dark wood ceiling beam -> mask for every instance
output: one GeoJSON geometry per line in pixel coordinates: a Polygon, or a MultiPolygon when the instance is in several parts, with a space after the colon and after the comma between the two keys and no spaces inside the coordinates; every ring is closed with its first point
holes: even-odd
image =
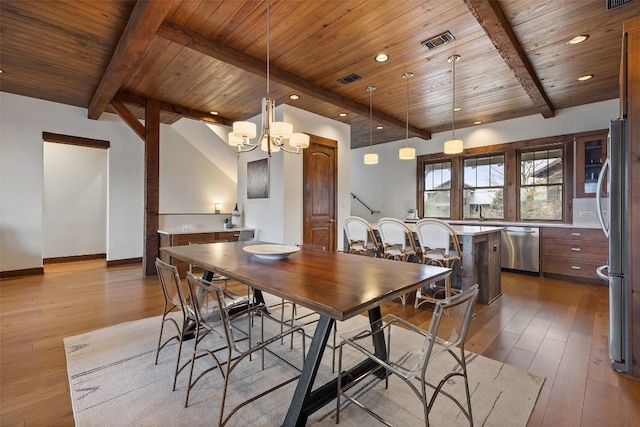
{"type": "MultiPolygon", "coordinates": [[[[211,115],[210,113],[201,111],[178,105],[160,102],[159,105],[160,111],[174,114],[189,118],[223,125],[232,126],[233,120],[224,117],[211,115]]],[[[121,92],[118,92],[114,97],[114,99],[125,104],[131,104],[143,107],[146,105],[146,98],[121,92]]]]}
{"type": "MultiPolygon", "coordinates": [[[[211,57],[260,76],[265,77],[266,63],[259,59],[252,57],[185,28],[175,23],[166,21],[158,29],[157,35],[170,41],[184,46],[211,57]]],[[[346,110],[368,117],[370,106],[358,103],[341,95],[314,84],[300,77],[271,65],[270,70],[270,76],[271,80],[305,94],[340,107],[346,110]]],[[[406,122],[382,112],[374,110],[373,117],[385,124],[406,129],[406,122]]],[[[431,131],[409,126],[410,135],[426,139],[431,139],[431,131]]]]}
{"type": "Polygon", "coordinates": [[[157,30],[168,14],[175,6],[176,0],[150,1],[138,0],[134,8],[113,55],[89,104],[88,115],[90,119],[98,119],[121,86],[127,74],[136,63],[151,41],[157,30]]]}
{"type": "Polygon", "coordinates": [[[522,47],[517,40],[513,31],[497,1],[493,0],[464,0],[467,7],[481,26],[517,79],[532,101],[537,107],[541,114],[546,118],[554,117],[555,111],[522,47]]]}
{"type": "Polygon", "coordinates": [[[113,99],[110,104],[115,109],[117,113],[134,132],[143,140],[145,140],[145,127],[129,109],[121,102],[117,100],[113,99]]]}

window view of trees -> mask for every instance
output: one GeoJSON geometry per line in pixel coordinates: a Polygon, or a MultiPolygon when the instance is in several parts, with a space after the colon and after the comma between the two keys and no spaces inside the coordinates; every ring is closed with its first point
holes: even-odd
{"type": "Polygon", "coordinates": [[[520,165],[520,217],[524,220],[561,220],[563,216],[563,149],[521,152],[520,165]]]}
{"type": "Polygon", "coordinates": [[[424,213],[423,217],[450,218],[451,170],[451,161],[427,164],[424,168],[424,213]]]}
{"type": "Polygon", "coordinates": [[[496,155],[488,157],[470,158],[464,160],[464,166],[463,173],[464,179],[463,202],[463,219],[484,217],[490,219],[504,219],[504,155],[496,155]]]}

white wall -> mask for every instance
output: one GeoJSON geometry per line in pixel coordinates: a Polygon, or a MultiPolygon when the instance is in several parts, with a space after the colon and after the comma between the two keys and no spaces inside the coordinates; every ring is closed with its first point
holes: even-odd
{"type": "Polygon", "coordinates": [[[43,222],[43,257],[47,258],[106,253],[107,195],[107,156],[108,150],[55,143],[44,142],[43,222]]]}
{"type": "MultiPolygon", "coordinates": [[[[355,200],[351,200],[351,213],[373,222],[383,216],[402,218],[407,215],[407,208],[416,208],[416,161],[398,160],[398,151],[406,142],[402,140],[373,146],[373,151],[379,154],[379,163],[375,165],[363,165],[363,157],[370,147],[352,150],[350,163],[351,191],[359,197],[374,210],[381,210],[380,214],[372,215],[355,200]]],[[[525,140],[608,128],[610,119],[619,116],[619,100],[609,100],[601,102],[557,111],[555,118],[545,119],[539,115],[465,128],[456,130],[456,136],[464,141],[465,148],[475,147],[521,141],[525,140]]],[[[410,145],[416,148],[417,155],[443,152],[443,142],[451,138],[451,131],[431,135],[433,139],[426,141],[415,138],[410,138],[410,145]]]]}
{"type": "Polygon", "coordinates": [[[0,272],[41,267],[43,254],[43,131],[111,141],[108,165],[108,181],[109,201],[107,213],[107,260],[140,257],[142,252],[143,199],[143,143],[116,115],[104,114],[100,120],[89,120],[85,109],[0,92],[0,272]]]}
{"type": "MultiPolygon", "coordinates": [[[[252,152],[241,155],[238,164],[238,200],[244,216],[244,226],[256,228],[260,240],[291,244],[302,243],[303,224],[302,211],[302,156],[283,152],[273,153],[270,162],[270,199],[246,199],[246,163],[266,157],[266,153],[257,148],[252,152]]],[[[296,132],[304,132],[338,141],[338,214],[337,223],[342,224],[345,217],[349,215],[349,198],[350,178],[349,174],[350,142],[350,126],[288,105],[276,106],[276,119],[292,123],[296,132]]],[[[338,247],[342,248],[342,228],[338,232],[338,247]]],[[[254,117],[252,121],[260,127],[260,117],[254,117]]]]}
{"type": "MultiPolygon", "coordinates": [[[[160,148],[160,180],[159,213],[213,213],[215,209],[214,204],[217,202],[221,203],[221,211],[230,213],[233,209],[236,202],[237,188],[236,182],[212,162],[200,151],[171,126],[161,126],[160,148]]],[[[205,125],[192,120],[185,121],[181,125],[181,129],[185,131],[192,128],[206,130],[212,137],[216,137],[205,125]]],[[[237,176],[234,154],[234,164],[228,168],[237,176]]],[[[218,148],[219,151],[232,151],[228,148],[224,146],[218,148]]]]}
{"type": "MultiPolygon", "coordinates": [[[[110,141],[107,166],[107,188],[108,194],[106,242],[107,261],[142,257],[143,248],[144,182],[144,143],[119,117],[106,113],[97,121],[88,119],[86,109],[0,92],[0,272],[41,267],[44,248],[43,211],[44,188],[43,181],[44,144],[42,138],[43,131],[110,141]]],[[[231,210],[237,188],[227,174],[218,170],[179,133],[169,126],[161,125],[160,208],[184,213],[186,208],[198,212],[211,212],[214,199],[220,198],[223,203],[223,210],[231,210]],[[221,192],[213,189],[213,185],[223,183],[221,192]]],[[[187,123],[181,126],[182,130],[189,127],[187,123]]],[[[198,127],[202,124],[190,121],[198,127]]]]}

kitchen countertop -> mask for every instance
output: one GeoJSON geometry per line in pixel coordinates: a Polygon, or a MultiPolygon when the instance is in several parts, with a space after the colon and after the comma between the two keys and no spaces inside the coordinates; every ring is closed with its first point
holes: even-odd
{"type": "MultiPolygon", "coordinates": [[[[480,221],[476,220],[448,220],[447,222],[453,225],[460,224],[458,225],[490,226],[507,227],[511,226],[518,227],[534,227],[538,228],[542,227],[561,228],[581,228],[600,229],[600,225],[591,223],[581,224],[555,223],[533,222],[513,222],[489,220],[480,221]]],[[[405,222],[417,222],[415,221],[411,221],[405,220],[405,222]]]]}
{"type": "Polygon", "coordinates": [[[186,230],[180,229],[174,229],[158,230],[157,232],[161,234],[171,235],[188,234],[211,233],[229,232],[249,230],[255,230],[254,228],[242,227],[235,227],[227,229],[223,227],[209,227],[211,228],[193,229],[186,230]]]}

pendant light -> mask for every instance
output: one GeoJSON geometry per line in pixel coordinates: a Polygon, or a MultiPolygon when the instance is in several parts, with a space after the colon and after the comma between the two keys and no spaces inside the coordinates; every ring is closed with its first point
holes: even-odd
{"type": "Polygon", "coordinates": [[[413,160],[415,157],[415,150],[413,147],[409,147],[409,80],[413,77],[413,73],[409,72],[405,72],[402,76],[406,81],[406,95],[407,100],[406,117],[406,135],[405,146],[399,150],[399,160],[413,160]]]}
{"type": "Polygon", "coordinates": [[[369,123],[370,148],[369,152],[364,155],[364,164],[371,165],[378,164],[378,154],[373,152],[372,147],[372,92],[377,88],[374,86],[368,86],[366,89],[369,93],[370,112],[369,123]]]}
{"type": "Polygon", "coordinates": [[[286,152],[300,154],[301,149],[308,148],[310,139],[309,135],[302,133],[294,133],[292,124],[275,120],[275,100],[270,98],[270,1],[266,0],[266,96],[262,100],[262,128],[260,136],[254,143],[249,140],[257,136],[256,124],[246,121],[233,122],[233,130],[229,133],[228,140],[229,145],[237,147],[239,153],[251,151],[259,146],[270,155],[274,152],[282,150],[286,152]],[[293,148],[287,148],[286,141],[293,148]]]}
{"type": "Polygon", "coordinates": [[[455,138],[455,110],[456,106],[455,101],[455,63],[460,59],[460,55],[453,55],[448,58],[448,62],[452,63],[452,78],[453,82],[452,87],[453,87],[452,106],[452,139],[448,140],[444,142],[444,154],[458,154],[463,152],[463,141],[455,138]]]}

